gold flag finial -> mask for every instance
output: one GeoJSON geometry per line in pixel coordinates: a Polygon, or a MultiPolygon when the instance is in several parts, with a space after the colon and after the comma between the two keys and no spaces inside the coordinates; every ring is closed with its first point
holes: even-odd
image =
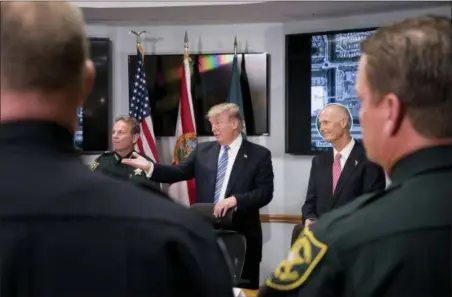
{"type": "Polygon", "coordinates": [[[235,35],[234,42],[234,55],[237,55],[237,39],[235,35]]]}
{"type": "Polygon", "coordinates": [[[188,44],[189,41],[187,31],[185,31],[184,42],[184,58],[188,58],[189,55],[188,52],[189,45],[188,44]]]}

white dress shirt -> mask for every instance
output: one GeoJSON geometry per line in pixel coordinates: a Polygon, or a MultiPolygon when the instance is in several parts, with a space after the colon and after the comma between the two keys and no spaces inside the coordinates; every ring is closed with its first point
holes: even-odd
{"type": "Polygon", "coordinates": [[[352,138],[350,142],[339,152],[335,149],[333,147],[333,161],[338,152],[339,153],[341,154],[340,162],[341,166],[341,171],[343,170],[347,160],[348,159],[355,144],[355,140],[352,138]]]}
{"type": "MultiPolygon", "coordinates": [[[[228,158],[228,163],[225,174],[219,198],[219,200],[221,200],[228,197],[223,197],[225,196],[227,187],[234,163],[243,140],[242,135],[240,135],[229,145],[228,158]]],[[[218,157],[218,164],[224,151],[224,147],[221,147],[220,153],[218,157]]]]}

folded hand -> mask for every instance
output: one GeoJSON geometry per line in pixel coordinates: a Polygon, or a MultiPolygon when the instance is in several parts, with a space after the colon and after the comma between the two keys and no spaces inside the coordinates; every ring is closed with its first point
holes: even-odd
{"type": "Polygon", "coordinates": [[[233,196],[230,197],[222,200],[221,200],[215,204],[214,211],[214,216],[218,218],[220,217],[224,217],[228,211],[228,210],[236,207],[237,205],[237,201],[235,197],[233,196]]]}

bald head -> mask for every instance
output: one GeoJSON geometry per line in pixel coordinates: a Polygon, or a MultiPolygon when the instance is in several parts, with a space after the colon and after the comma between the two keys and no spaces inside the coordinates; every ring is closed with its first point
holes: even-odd
{"type": "Polygon", "coordinates": [[[348,144],[351,139],[350,132],[350,118],[349,114],[348,109],[341,105],[332,104],[327,106],[320,112],[319,117],[320,132],[326,141],[333,144],[338,150],[348,144]]]}
{"type": "Polygon", "coordinates": [[[329,120],[334,121],[340,122],[341,121],[345,121],[348,129],[350,125],[350,117],[348,109],[342,105],[333,104],[327,106],[321,111],[321,115],[324,114],[328,116],[329,120]]]}
{"type": "Polygon", "coordinates": [[[27,92],[33,91],[44,92],[57,92],[68,89],[75,91],[82,88],[85,66],[88,54],[87,49],[87,44],[82,13],[78,8],[67,2],[44,2],[1,2],[1,71],[2,91],[27,92]]]}

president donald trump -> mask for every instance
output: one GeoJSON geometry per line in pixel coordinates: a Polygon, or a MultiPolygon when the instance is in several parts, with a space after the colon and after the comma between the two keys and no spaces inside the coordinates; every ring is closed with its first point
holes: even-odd
{"type": "Polygon", "coordinates": [[[150,162],[136,154],[131,159],[124,159],[123,163],[145,170],[148,177],[154,181],[164,183],[174,183],[195,178],[196,188],[196,203],[215,203],[214,215],[218,217],[224,216],[229,209],[234,211],[233,221],[231,229],[244,235],[247,242],[247,252],[242,277],[246,281],[238,286],[244,288],[257,289],[259,285],[259,268],[262,255],[262,232],[259,214],[259,209],[269,203],[273,199],[274,179],[271,156],[271,152],[266,148],[248,141],[242,137],[242,121],[239,108],[236,104],[228,103],[222,103],[211,108],[207,116],[211,125],[216,141],[199,143],[190,156],[178,165],[163,165],[150,162]]]}

